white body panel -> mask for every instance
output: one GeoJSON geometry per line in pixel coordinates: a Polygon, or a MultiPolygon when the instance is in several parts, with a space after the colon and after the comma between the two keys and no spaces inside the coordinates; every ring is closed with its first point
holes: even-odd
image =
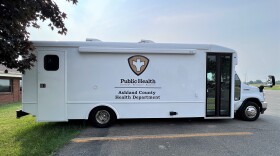
{"type": "MultiPolygon", "coordinates": [[[[36,62],[31,70],[26,70],[25,74],[23,75],[22,79],[24,83],[22,83],[22,109],[25,110],[31,114],[36,116],[38,113],[38,89],[37,85],[38,81],[38,75],[37,62],[36,62]]],[[[37,55],[36,51],[35,54],[36,55],[37,55]]]]}
{"type": "MultiPolygon", "coordinates": [[[[133,73],[128,65],[127,60],[132,54],[103,54],[89,53],[85,54],[77,53],[69,53],[68,67],[73,71],[67,73],[68,83],[68,99],[67,103],[75,104],[109,104],[117,110],[118,110],[119,118],[168,117],[169,115],[169,111],[177,107],[173,105],[179,105],[183,104],[193,106],[192,117],[204,116],[204,110],[203,112],[205,93],[201,90],[205,90],[205,76],[199,76],[201,75],[205,75],[205,62],[201,62],[198,66],[198,69],[195,76],[193,73],[193,65],[202,60],[199,60],[200,56],[190,55],[163,55],[159,56],[154,54],[146,54],[145,56],[151,60],[149,66],[143,74],[138,76],[133,73]],[[138,79],[149,80],[155,80],[155,84],[136,84],[140,87],[152,87],[150,88],[117,88],[120,87],[134,87],[135,85],[127,83],[121,83],[122,78],[124,80],[129,80],[133,79],[138,81],[138,79]],[[160,96],[160,99],[148,100],[144,99],[142,100],[134,99],[134,96],[145,96],[150,94],[142,94],[140,93],[152,91],[155,94],[151,96],[160,96]],[[116,99],[116,96],[127,96],[127,94],[119,94],[119,92],[137,92],[137,94],[128,96],[132,99],[116,99]],[[150,108],[157,107],[165,111],[159,110],[159,113],[155,113],[155,109],[150,108]],[[167,61],[171,60],[178,60],[172,63],[167,61]],[[81,77],[81,75],[88,75],[84,77],[81,77]],[[81,78],[83,83],[79,82],[81,78]]],[[[73,113],[69,112],[69,119],[73,113]]],[[[205,55],[205,53],[199,53],[198,55],[205,55]]],[[[184,111],[183,112],[178,114],[184,115],[184,111]]]]}
{"type": "Polygon", "coordinates": [[[237,111],[243,103],[246,100],[251,98],[258,99],[258,101],[262,104],[262,108],[266,109],[267,107],[267,103],[265,101],[264,97],[264,93],[259,91],[259,88],[258,88],[254,86],[249,86],[245,84],[241,83],[241,93],[240,100],[236,101],[235,102],[234,106],[234,110],[237,111]]]}
{"type": "MultiPolygon", "coordinates": [[[[206,117],[206,55],[208,52],[223,53],[232,53],[232,75],[235,73],[234,68],[237,62],[237,57],[235,51],[223,47],[211,45],[190,45],[186,44],[122,43],[86,42],[35,42],[38,62],[32,70],[23,75],[23,111],[36,115],[38,121],[66,121],[69,119],[87,119],[90,111],[97,106],[107,106],[113,109],[116,113],[118,119],[127,118],[160,118],[183,117],[206,117]],[[141,55],[149,58],[149,63],[146,69],[142,74],[138,76],[133,72],[128,63],[128,58],[135,55],[141,55]],[[45,54],[53,54],[59,56],[59,69],[56,71],[45,71],[43,64],[45,54]],[[169,116],[171,111],[179,113],[174,116],[169,116]],[[41,83],[46,84],[46,88],[40,88],[41,83]],[[137,81],[134,83],[124,83],[128,81],[137,81]]],[[[231,97],[231,114],[229,118],[234,118],[234,99],[231,97]]],[[[231,87],[231,96],[234,97],[234,87],[231,87]]],[[[232,77],[231,86],[234,86],[234,75],[232,77]]]]}

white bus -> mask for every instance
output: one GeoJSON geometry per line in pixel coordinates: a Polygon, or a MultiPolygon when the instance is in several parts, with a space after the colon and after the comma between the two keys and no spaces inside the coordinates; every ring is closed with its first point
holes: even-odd
{"type": "MultiPolygon", "coordinates": [[[[23,75],[23,86],[22,109],[16,112],[18,118],[27,114],[35,115],[38,122],[54,122],[67,121],[71,119],[89,119],[95,127],[108,127],[117,119],[150,118],[187,118],[202,117],[206,119],[233,119],[235,114],[246,120],[252,121],[257,119],[267,108],[267,104],[264,100],[263,87],[252,87],[241,83],[235,72],[235,67],[237,63],[237,55],[234,50],[217,45],[195,44],[179,44],[155,43],[148,41],[144,41],[137,43],[124,43],[95,41],[75,42],[54,42],[38,41],[34,43],[36,47],[35,54],[38,60],[33,68],[23,75]]],[[[270,87],[275,84],[274,76],[270,76],[270,87]]]]}

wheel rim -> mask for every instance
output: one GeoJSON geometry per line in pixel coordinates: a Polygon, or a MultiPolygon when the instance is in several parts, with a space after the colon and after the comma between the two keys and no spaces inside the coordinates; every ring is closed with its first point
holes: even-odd
{"type": "Polygon", "coordinates": [[[96,120],[99,124],[105,124],[109,122],[110,120],[110,113],[108,111],[104,110],[99,110],[96,114],[95,116],[96,120]]]}
{"type": "Polygon", "coordinates": [[[253,106],[249,106],[245,109],[245,113],[246,117],[251,118],[252,118],[256,117],[257,113],[257,108],[253,106]]]}

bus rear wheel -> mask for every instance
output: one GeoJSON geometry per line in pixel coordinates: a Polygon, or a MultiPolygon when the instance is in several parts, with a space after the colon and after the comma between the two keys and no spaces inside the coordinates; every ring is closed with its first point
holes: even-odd
{"type": "Polygon", "coordinates": [[[94,109],[93,109],[90,114],[89,116],[89,120],[93,126],[100,128],[105,128],[110,126],[114,123],[116,119],[116,115],[114,111],[111,109],[107,107],[98,107],[94,109]]]}

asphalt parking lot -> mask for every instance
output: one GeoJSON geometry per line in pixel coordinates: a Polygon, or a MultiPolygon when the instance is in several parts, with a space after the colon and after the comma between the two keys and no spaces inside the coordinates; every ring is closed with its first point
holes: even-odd
{"type": "Polygon", "coordinates": [[[190,155],[213,155],[217,156],[254,155],[280,155],[280,91],[266,91],[266,100],[269,104],[268,109],[257,121],[252,122],[242,121],[237,119],[229,120],[215,120],[193,119],[176,119],[122,120],[118,121],[115,125],[109,128],[101,129],[90,127],[86,129],[76,138],[55,154],[58,155],[92,155],[96,156],[107,155],[117,156],[134,155],[148,156],[163,155],[173,156],[190,155]]]}

